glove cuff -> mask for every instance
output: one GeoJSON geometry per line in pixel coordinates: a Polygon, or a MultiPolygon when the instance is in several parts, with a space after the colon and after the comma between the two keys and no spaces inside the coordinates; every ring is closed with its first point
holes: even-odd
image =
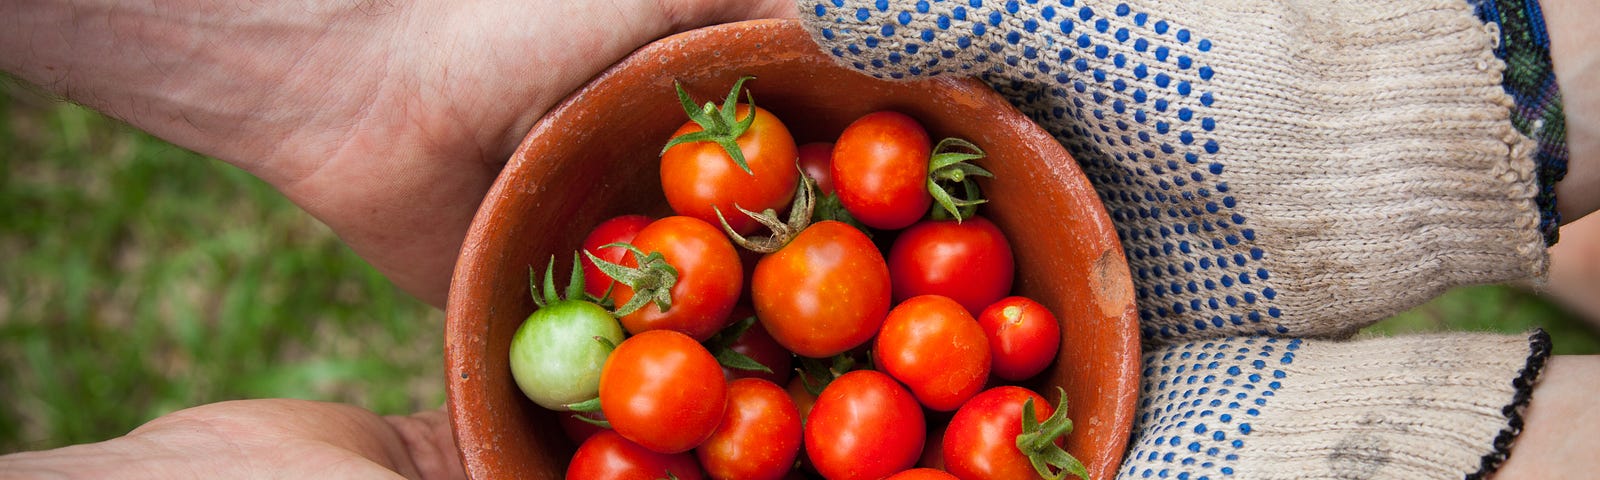
{"type": "Polygon", "coordinates": [[[1460,334],[1370,339],[1349,342],[1250,338],[1237,338],[1164,348],[1149,355],[1139,437],[1121,474],[1133,479],[1145,475],[1195,479],[1233,475],[1246,478],[1483,478],[1503,463],[1522,426],[1521,412],[1549,353],[1549,336],[1539,330],[1527,336],[1460,334]]]}

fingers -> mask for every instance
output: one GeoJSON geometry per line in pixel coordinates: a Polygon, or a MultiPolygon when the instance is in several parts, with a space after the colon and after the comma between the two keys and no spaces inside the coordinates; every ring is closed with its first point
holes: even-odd
{"type": "Polygon", "coordinates": [[[446,412],[442,409],[424,411],[408,416],[390,416],[384,418],[393,428],[403,443],[408,455],[421,478],[426,480],[457,479],[466,479],[465,473],[446,412]]]}
{"type": "Polygon", "coordinates": [[[797,16],[795,0],[656,0],[660,9],[670,21],[673,33],[715,24],[746,20],[769,18],[785,18],[797,16]]]}

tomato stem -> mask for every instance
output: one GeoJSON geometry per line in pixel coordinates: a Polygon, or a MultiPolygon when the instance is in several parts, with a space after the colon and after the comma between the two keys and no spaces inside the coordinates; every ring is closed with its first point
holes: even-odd
{"type": "Polygon", "coordinates": [[[773,373],[771,369],[748,356],[734,350],[732,346],[758,319],[754,316],[749,316],[732,324],[702,344],[713,354],[713,355],[722,366],[733,369],[765,373],[769,374],[773,373]]]}
{"type": "Polygon", "coordinates": [[[986,202],[976,182],[976,177],[992,178],[993,174],[987,170],[969,162],[986,157],[986,153],[971,141],[952,137],[941,140],[934,148],[930,157],[927,184],[928,191],[941,208],[933,210],[932,215],[937,219],[954,219],[959,222],[975,215],[977,206],[986,202]]]}
{"type": "Polygon", "coordinates": [[[1024,402],[1022,414],[1022,433],[1017,436],[1016,443],[1018,449],[1027,456],[1038,474],[1045,479],[1058,480],[1069,474],[1088,480],[1089,476],[1084,465],[1069,453],[1056,444],[1057,440],[1072,432],[1073,424],[1067,414],[1067,399],[1063,389],[1056,387],[1059,399],[1053,414],[1042,423],[1038,421],[1035,414],[1033,398],[1029,398],[1024,402]]]}
{"type": "Polygon", "coordinates": [[[583,253],[604,273],[618,283],[626,285],[634,290],[633,296],[623,305],[617,307],[613,314],[619,317],[628,315],[653,302],[663,313],[671,308],[671,290],[676,284],[678,277],[678,270],[667,262],[660,252],[645,253],[633,245],[625,243],[611,243],[600,248],[618,247],[626,249],[636,260],[637,267],[628,267],[607,261],[586,251],[583,253]]]}
{"type": "Polygon", "coordinates": [[[673,81],[678,98],[690,120],[699,125],[702,130],[677,136],[670,139],[661,151],[662,156],[674,146],[685,143],[707,141],[719,145],[739,168],[747,174],[753,174],[740,147],[736,140],[747,131],[754,121],[756,111],[752,95],[745,91],[749,107],[747,116],[742,120],[737,119],[737,99],[743,83],[755,77],[747,76],[737,79],[720,109],[711,101],[697,108],[679,82],[673,81]]]}
{"type": "Polygon", "coordinates": [[[713,207],[724,230],[734,242],[744,248],[760,253],[772,253],[780,249],[811,224],[811,218],[814,212],[815,204],[814,180],[802,173],[789,213],[789,218],[787,222],[780,221],[773,210],[768,209],[759,214],[735,205],[738,210],[770,229],[772,234],[765,237],[748,238],[736,232],[729,224],[720,209],[713,207]]]}

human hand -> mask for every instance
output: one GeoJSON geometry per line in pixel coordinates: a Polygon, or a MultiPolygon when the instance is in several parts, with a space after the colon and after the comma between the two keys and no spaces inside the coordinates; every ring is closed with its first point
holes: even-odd
{"type": "Polygon", "coordinates": [[[122,437],[98,443],[0,456],[0,478],[100,478],[155,479],[209,478],[221,479],[345,478],[465,479],[448,420],[442,410],[425,411],[409,416],[382,417],[354,406],[297,400],[273,399],[223,402],[186,409],[153,420],[122,437]]]}
{"type": "Polygon", "coordinates": [[[399,286],[437,307],[443,304],[456,255],[474,213],[500,169],[535,120],[580,85],[639,46],[670,33],[726,21],[794,14],[793,0],[629,0],[618,2],[514,1],[328,4],[175,1],[144,7],[118,2],[41,1],[0,3],[0,17],[15,20],[0,35],[0,44],[30,46],[0,51],[0,67],[28,81],[112,115],[181,146],[227,161],[260,177],[327,225],[359,254],[399,286]]]}

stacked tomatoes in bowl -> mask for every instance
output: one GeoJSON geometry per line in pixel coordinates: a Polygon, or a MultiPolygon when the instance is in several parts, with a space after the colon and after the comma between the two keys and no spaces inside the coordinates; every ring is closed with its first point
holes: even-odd
{"type": "Polygon", "coordinates": [[[916,118],[891,110],[874,111],[852,120],[834,140],[798,146],[782,120],[741,94],[748,77],[737,79],[722,102],[697,105],[681,87],[675,92],[689,119],[663,144],[660,163],[661,186],[672,215],[621,214],[594,226],[569,264],[566,288],[558,288],[554,258],[529,282],[537,308],[517,330],[509,350],[510,370],[520,390],[538,405],[566,416],[565,431],[579,446],[567,467],[566,478],[778,479],[805,472],[831,479],[877,479],[899,474],[985,479],[1087,477],[1086,467],[1060,447],[1072,427],[1063,404],[1015,384],[1041,374],[1058,357],[1063,325],[1047,307],[1025,296],[1011,296],[1015,257],[1003,231],[979,214],[984,201],[977,179],[994,175],[979,164],[985,156],[980,146],[952,136],[935,142],[916,118]]]}
{"type": "MultiPolygon", "coordinates": [[[[562,427],[578,424],[566,405],[597,397],[598,390],[555,399],[546,407],[528,397],[512,372],[512,345],[532,338],[538,349],[587,351],[600,370],[623,343],[650,333],[631,335],[623,320],[610,320],[617,329],[603,335],[616,349],[596,340],[566,341],[571,333],[519,332],[533,314],[547,309],[598,312],[601,319],[640,296],[642,316],[661,309],[649,291],[624,298],[624,287],[615,285],[604,307],[571,290],[571,265],[592,263],[582,250],[629,269],[640,263],[626,248],[599,248],[622,240],[614,235],[586,248],[584,239],[615,217],[642,215],[628,243],[650,257],[641,239],[643,224],[683,216],[669,204],[667,188],[684,182],[664,179],[662,148],[686,122],[685,106],[674,93],[676,82],[694,99],[722,103],[739,77],[754,75],[743,95],[782,120],[804,158],[811,142],[841,142],[850,124],[881,111],[898,112],[924,127],[934,148],[944,138],[959,137],[981,148],[984,158],[969,161],[994,174],[978,181],[985,199],[963,229],[987,221],[1003,232],[1012,255],[1009,295],[1031,298],[1058,318],[1065,339],[1044,371],[1021,382],[1003,381],[991,346],[990,381],[964,405],[979,402],[992,387],[1015,384],[1044,396],[1034,400],[1033,420],[1043,425],[1029,443],[1044,443],[1060,422],[1047,422],[1061,398],[1070,406],[1073,430],[1063,443],[1093,478],[1111,478],[1125,451],[1139,391],[1139,351],[1135,294],[1117,231],[1087,178],[1061,144],[993,90],[1032,88],[1026,84],[991,86],[966,77],[895,81],[867,77],[835,62],[795,20],[768,20],[719,25],[670,36],[639,49],[540,116],[504,167],[472,221],[452,278],[444,335],[448,412],[464,470],[471,479],[561,479],[578,460],[580,446],[562,427]],[[537,292],[530,296],[530,266],[537,292]]],[[[793,379],[887,377],[916,403],[925,422],[921,465],[942,461],[943,433],[960,415],[923,406],[910,380],[896,380],[874,337],[833,357],[797,356],[778,346],[789,368],[772,368],[772,384],[807,391],[793,379]]],[[[722,414],[730,416],[742,395],[719,371],[732,356],[713,353],[729,349],[764,365],[775,365],[745,338],[772,338],[753,291],[759,265],[766,256],[739,245],[713,213],[708,221],[739,256],[738,300],[709,339],[693,342],[718,359],[719,378],[726,382],[722,414]]],[[[894,309],[912,297],[893,295],[898,277],[893,246],[918,227],[889,228],[855,228],[868,234],[890,272],[889,297],[878,332],[883,332],[894,309]]],[[[787,229],[802,176],[799,172],[777,206],[739,205],[759,215],[769,208],[787,229]]],[[[809,466],[794,470],[793,477],[818,476],[817,460],[808,458],[805,432],[795,455],[809,466]]],[[[773,244],[773,228],[760,226],[738,234],[756,244],[773,244]]],[[[814,212],[829,212],[828,190],[819,183],[809,192],[814,212]]],[[[666,311],[694,311],[703,300],[674,294],[666,311]]],[[[597,282],[594,297],[602,296],[612,277],[598,270],[584,272],[584,283],[597,282]]],[[[564,386],[600,380],[577,374],[595,369],[570,369],[571,378],[549,383],[564,386]]],[[[814,220],[783,244],[792,249],[803,233],[837,220],[814,220]]],[[[955,370],[953,348],[935,356],[943,370],[955,370]]],[[[718,207],[731,225],[749,217],[737,209],[718,207]]],[[[839,437],[823,446],[844,449],[856,437],[839,437]]],[[[843,308],[832,299],[813,299],[817,308],[843,308]]],[[[677,456],[709,450],[707,440],[677,456]]],[[[975,154],[959,145],[947,145],[948,153],[975,154]]],[[[970,198],[953,182],[952,200],[970,198]]],[[[812,386],[818,392],[841,386],[836,381],[812,386]]],[[[863,463],[882,456],[869,445],[863,463]]],[[[970,290],[975,273],[957,282],[970,290]]],[[[980,321],[983,306],[965,312],[980,321]]],[[[799,279],[777,281],[798,290],[799,279]]],[[[832,196],[843,196],[836,177],[832,196]]],[[[851,281],[868,274],[852,269],[851,281]]],[[[614,428],[601,436],[622,438],[614,428]]],[[[694,282],[680,274],[678,286],[694,282]]],[[[728,172],[749,176],[735,165],[728,172]]]]}

